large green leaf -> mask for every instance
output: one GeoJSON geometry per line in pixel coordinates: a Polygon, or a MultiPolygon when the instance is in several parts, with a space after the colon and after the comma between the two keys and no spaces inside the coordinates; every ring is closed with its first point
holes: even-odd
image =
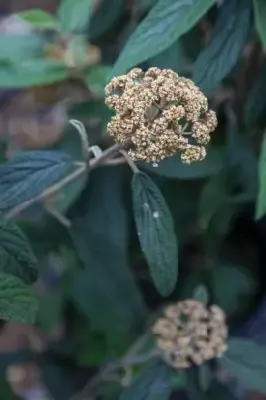
{"type": "Polygon", "coordinates": [[[25,323],[31,324],[35,322],[36,315],[38,307],[38,303],[35,295],[31,287],[26,286],[19,278],[0,272],[0,318],[6,321],[20,322],[25,323]]]}
{"type": "Polygon", "coordinates": [[[145,19],[139,25],[130,37],[118,59],[112,71],[112,76],[116,76],[124,72],[128,69],[145,61],[166,49],[174,43],[178,38],[189,30],[206,12],[215,2],[215,0],[159,0],[150,11],[145,19]]]}
{"type": "Polygon", "coordinates": [[[69,281],[69,291],[75,302],[87,317],[93,330],[103,331],[108,337],[115,338],[119,337],[118,333],[133,333],[144,320],[146,312],[139,292],[128,265],[127,249],[129,242],[129,231],[127,210],[123,201],[123,193],[124,171],[122,167],[115,167],[111,168],[100,168],[92,172],[90,178],[90,184],[75,207],[70,216],[72,220],[71,235],[79,256],[84,265],[83,269],[75,270],[69,281]]]}
{"type": "Polygon", "coordinates": [[[205,178],[216,174],[220,172],[224,165],[225,160],[224,153],[225,152],[214,149],[209,149],[206,157],[203,161],[189,165],[185,164],[180,161],[180,157],[177,155],[159,162],[158,167],[155,167],[150,163],[139,162],[139,166],[143,169],[168,178],[187,179],[194,179],[205,178]]]}
{"type": "Polygon", "coordinates": [[[220,9],[218,18],[215,26],[213,30],[210,42],[206,48],[201,53],[195,64],[192,79],[201,89],[207,92],[214,89],[221,81],[232,69],[235,65],[246,41],[248,32],[250,27],[251,17],[251,4],[250,0],[230,0],[224,2],[220,9]]]}
{"type": "Polygon", "coordinates": [[[177,72],[179,72],[185,67],[188,62],[187,58],[184,51],[183,45],[180,40],[175,41],[172,45],[162,52],[156,55],[149,60],[149,64],[151,67],[155,66],[161,69],[171,69],[177,72]]]}
{"type": "Polygon", "coordinates": [[[264,0],[253,0],[254,8],[255,22],[256,28],[260,37],[262,43],[264,48],[266,48],[266,4],[264,0]]]}
{"type": "Polygon", "coordinates": [[[0,35],[0,62],[3,63],[8,61],[18,63],[23,60],[28,60],[28,59],[41,56],[43,51],[44,40],[36,34],[32,35],[0,35]]]}
{"type": "Polygon", "coordinates": [[[88,23],[90,18],[91,10],[94,0],[61,0],[61,6],[60,4],[58,15],[59,19],[60,29],[64,32],[73,32],[71,33],[83,32],[86,27],[88,23]]]}
{"type": "Polygon", "coordinates": [[[30,151],[26,152],[21,152],[12,159],[0,166],[0,210],[5,212],[16,206],[37,196],[44,190],[59,180],[65,169],[71,164],[71,159],[68,155],[61,152],[51,151],[30,151]]]}
{"type": "Polygon", "coordinates": [[[258,169],[259,177],[259,191],[257,196],[256,211],[256,219],[260,219],[261,218],[265,215],[266,211],[266,133],[264,133],[263,139],[261,144],[261,148],[260,152],[258,169]]]}
{"type": "Polygon", "coordinates": [[[142,172],[140,172],[134,175],[132,182],[132,193],[135,221],[139,240],[147,261],[152,278],[157,289],[162,296],[168,296],[174,289],[177,281],[178,269],[178,257],[177,240],[175,232],[173,220],[170,211],[162,194],[159,189],[149,176],[142,172]]]}
{"type": "Polygon", "coordinates": [[[244,121],[247,132],[249,133],[251,128],[253,128],[257,125],[261,125],[265,128],[266,117],[265,115],[266,103],[265,89],[266,85],[266,64],[264,63],[259,74],[255,77],[254,83],[248,94],[247,100],[246,100],[243,113],[244,117],[244,121]]]}
{"type": "Polygon", "coordinates": [[[28,283],[31,283],[36,280],[38,272],[37,269],[37,259],[33,253],[29,243],[24,235],[14,223],[5,219],[1,215],[0,220],[0,271],[14,275],[28,283]]]}
{"type": "Polygon", "coordinates": [[[170,368],[166,365],[160,362],[149,365],[144,369],[133,383],[124,391],[120,397],[120,400],[169,400],[171,393],[171,372],[170,368]]]}
{"type": "Polygon", "coordinates": [[[39,86],[46,85],[58,82],[63,81],[68,78],[69,72],[67,67],[61,62],[52,60],[38,59],[28,59],[24,60],[17,64],[2,62],[0,62],[0,86],[4,88],[25,88],[33,86],[39,86]]]}
{"type": "Polygon", "coordinates": [[[32,9],[28,10],[25,10],[18,13],[16,15],[22,19],[22,20],[30,25],[35,28],[40,29],[51,30],[55,30],[58,28],[58,24],[56,19],[53,15],[48,13],[43,10],[39,9],[32,9]]]}
{"type": "Polygon", "coordinates": [[[90,22],[89,31],[90,39],[94,40],[102,35],[109,29],[113,26],[120,16],[126,5],[125,0],[102,0],[96,10],[90,22]]]}
{"type": "Polygon", "coordinates": [[[233,338],[228,341],[229,348],[227,352],[219,361],[219,362],[230,375],[238,379],[243,386],[247,389],[254,390],[262,393],[266,393],[266,348],[258,345],[250,340],[248,340],[237,338],[233,338]]]}

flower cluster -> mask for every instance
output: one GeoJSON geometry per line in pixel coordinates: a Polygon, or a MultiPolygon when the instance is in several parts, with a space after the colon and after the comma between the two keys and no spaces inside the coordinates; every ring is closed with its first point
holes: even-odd
{"type": "Polygon", "coordinates": [[[146,162],[155,162],[174,155],[178,150],[181,154],[181,160],[185,163],[189,163],[203,160],[206,155],[206,146],[210,139],[210,133],[214,131],[217,125],[216,113],[208,108],[208,103],[206,98],[200,90],[191,80],[179,76],[175,71],[150,67],[145,74],[141,69],[135,68],[126,75],[122,75],[112,79],[105,89],[106,93],[106,104],[117,112],[107,127],[108,132],[118,143],[130,145],[129,155],[134,160],[142,160],[146,162]]]}
{"type": "Polygon", "coordinates": [[[213,358],[220,357],[227,349],[226,341],[228,335],[224,312],[217,306],[213,304],[210,308],[206,308],[203,303],[193,300],[187,300],[167,307],[164,312],[164,317],[160,318],[153,327],[153,333],[158,336],[157,345],[162,351],[167,362],[175,368],[187,368],[194,364],[199,365],[205,361],[213,358]]]}

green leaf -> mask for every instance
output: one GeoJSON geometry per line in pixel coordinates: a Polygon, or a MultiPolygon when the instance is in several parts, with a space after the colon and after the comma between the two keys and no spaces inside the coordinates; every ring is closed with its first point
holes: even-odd
{"type": "Polygon", "coordinates": [[[193,75],[192,80],[203,90],[208,92],[216,88],[216,87],[228,73],[232,70],[236,63],[245,44],[250,27],[251,17],[251,4],[250,0],[232,0],[224,2],[220,9],[217,21],[212,33],[212,36],[209,44],[201,53],[194,66],[193,75]]]}
{"type": "Polygon", "coordinates": [[[120,397],[120,400],[169,400],[171,393],[171,371],[169,367],[161,362],[148,365],[146,369],[144,369],[133,383],[124,391],[120,397]]]}
{"type": "Polygon", "coordinates": [[[266,63],[263,63],[261,70],[255,79],[253,85],[250,90],[248,94],[247,100],[246,100],[243,113],[244,117],[244,121],[246,130],[249,134],[251,128],[258,126],[256,125],[261,125],[265,127],[266,118],[265,114],[266,104],[265,88],[266,84],[266,63]]]}
{"type": "Polygon", "coordinates": [[[64,32],[78,33],[76,32],[82,33],[86,28],[89,22],[90,18],[91,10],[94,0],[75,0],[77,1],[69,0],[61,0],[61,6],[60,4],[58,15],[59,19],[60,29],[64,32]]]}
{"type": "Polygon", "coordinates": [[[177,41],[165,50],[162,52],[156,55],[150,59],[149,64],[152,68],[155,64],[155,66],[161,69],[171,69],[177,72],[181,71],[188,63],[188,61],[184,51],[183,46],[180,40],[177,40],[177,41]]]}
{"type": "Polygon", "coordinates": [[[215,304],[219,305],[225,312],[229,316],[236,312],[241,313],[250,303],[250,298],[256,294],[256,284],[253,276],[245,267],[234,265],[222,265],[212,269],[210,277],[210,283],[215,304]],[[221,285],[221,282],[226,282],[226,285],[221,285]]]}
{"type": "Polygon", "coordinates": [[[19,278],[0,272],[0,318],[6,321],[11,321],[31,324],[35,322],[36,315],[38,307],[38,303],[35,295],[32,289],[24,284],[19,278]]]}
{"type": "Polygon", "coordinates": [[[0,166],[0,211],[5,212],[22,203],[31,200],[39,195],[48,187],[52,185],[61,178],[62,174],[71,162],[71,158],[68,155],[61,152],[51,151],[28,151],[19,153],[12,159],[0,166]]]}
{"type": "Polygon", "coordinates": [[[89,37],[93,40],[101,36],[109,29],[114,25],[119,18],[125,7],[125,0],[102,0],[96,10],[91,19],[89,29],[89,37]]]}
{"type": "Polygon", "coordinates": [[[182,35],[197,23],[197,22],[215,2],[215,0],[174,0],[159,0],[150,11],[147,16],[138,26],[129,39],[121,53],[112,71],[112,76],[116,76],[124,72],[128,69],[145,61],[168,48],[182,35]]]}
{"type": "Polygon", "coordinates": [[[61,321],[62,315],[63,317],[64,296],[62,288],[57,286],[56,290],[50,291],[46,293],[39,296],[39,307],[37,319],[38,325],[42,332],[49,333],[54,329],[57,328],[61,321]]]}
{"type": "Polygon", "coordinates": [[[142,323],[147,313],[140,294],[128,265],[128,257],[127,253],[129,241],[129,217],[123,201],[124,168],[120,167],[111,168],[100,168],[91,173],[89,185],[70,215],[72,222],[70,233],[79,256],[84,265],[83,269],[73,271],[68,282],[69,292],[74,301],[87,318],[93,331],[105,332],[109,338],[119,340],[119,334],[133,334],[142,323]]]}
{"type": "Polygon", "coordinates": [[[32,26],[33,27],[38,29],[51,30],[55,30],[58,28],[58,24],[56,18],[51,14],[47,13],[47,12],[40,9],[32,9],[28,10],[25,10],[15,14],[19,17],[25,22],[32,26]]]}
{"type": "Polygon", "coordinates": [[[148,171],[162,176],[167,178],[188,179],[196,179],[205,178],[216,174],[220,172],[224,165],[225,159],[223,151],[221,151],[214,149],[209,149],[206,157],[203,161],[189,165],[185,164],[180,161],[180,157],[177,155],[159,162],[158,167],[153,167],[152,163],[146,163],[142,162],[138,163],[141,168],[148,171]]]}
{"type": "Polygon", "coordinates": [[[250,340],[237,338],[233,338],[228,341],[229,349],[219,361],[222,366],[232,377],[237,378],[242,385],[247,389],[254,390],[262,393],[266,393],[266,366],[265,362],[266,356],[266,348],[258,345],[250,340]]]}
{"type": "Polygon", "coordinates": [[[261,218],[265,215],[266,211],[266,134],[265,132],[262,140],[260,152],[258,169],[259,181],[259,189],[257,197],[255,216],[256,220],[261,218]]]}
{"type": "Polygon", "coordinates": [[[254,10],[255,22],[256,28],[260,37],[263,47],[266,48],[266,4],[264,0],[253,0],[254,10]]]}
{"type": "MultiPolygon", "coordinates": [[[[2,63],[9,61],[10,62],[18,63],[21,61],[27,61],[28,59],[42,56],[43,52],[44,40],[36,34],[34,35],[0,35],[0,63],[2,63]]],[[[0,68],[4,68],[0,64],[0,68]]]]}
{"type": "Polygon", "coordinates": [[[163,296],[168,296],[174,289],[177,281],[178,269],[178,257],[177,240],[175,232],[174,225],[170,211],[161,192],[152,180],[145,173],[141,172],[133,175],[132,186],[132,195],[135,221],[139,240],[147,261],[152,278],[159,293],[163,296]]]}
{"type": "Polygon", "coordinates": [[[209,298],[209,294],[208,290],[206,286],[202,284],[199,284],[194,290],[193,295],[193,299],[194,299],[203,303],[206,305],[208,302],[209,298]]]}
{"type": "Polygon", "coordinates": [[[89,89],[95,94],[99,95],[104,96],[104,88],[107,82],[107,78],[109,73],[110,73],[111,68],[107,66],[100,66],[98,67],[90,67],[84,75],[85,82],[89,89]]]}
{"type": "Polygon", "coordinates": [[[67,67],[61,62],[52,60],[36,59],[23,60],[18,64],[5,63],[0,63],[0,86],[4,88],[14,89],[23,88],[27,88],[33,86],[39,86],[46,85],[58,82],[63,81],[68,78],[69,72],[67,67]]]}
{"type": "Polygon", "coordinates": [[[14,275],[18,277],[27,283],[33,283],[37,278],[38,273],[37,266],[37,259],[33,253],[29,243],[24,235],[18,227],[11,221],[4,219],[1,215],[0,220],[0,271],[14,275]]]}

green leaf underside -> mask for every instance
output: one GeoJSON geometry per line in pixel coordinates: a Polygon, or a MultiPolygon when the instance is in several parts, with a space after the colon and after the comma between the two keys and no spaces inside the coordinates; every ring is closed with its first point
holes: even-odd
{"type": "Polygon", "coordinates": [[[194,66],[192,79],[203,91],[208,92],[214,89],[222,80],[234,67],[245,44],[250,27],[251,15],[251,4],[250,0],[231,0],[225,2],[221,7],[217,21],[213,30],[210,42],[207,46],[201,53],[194,66]]]}
{"type": "Polygon", "coordinates": [[[36,296],[31,288],[27,286],[19,279],[11,275],[0,272],[0,319],[7,321],[26,323],[31,324],[35,322],[38,305],[37,301],[36,296]]]}
{"type": "Polygon", "coordinates": [[[7,220],[0,216],[0,271],[14,275],[27,283],[31,283],[36,280],[38,274],[37,265],[37,260],[31,249],[30,245],[24,235],[16,225],[11,220],[7,220]]]}
{"type": "Polygon", "coordinates": [[[147,16],[138,26],[129,39],[121,53],[111,73],[111,76],[117,76],[134,66],[139,64],[158,54],[174,43],[178,38],[189,30],[207,11],[215,2],[215,0],[159,0],[150,11],[147,16]]]}
{"type": "Polygon", "coordinates": [[[0,211],[5,212],[22,203],[30,200],[34,198],[44,191],[48,187],[52,185],[60,179],[64,170],[68,167],[71,162],[71,158],[66,154],[55,151],[29,151],[19,153],[12,159],[0,166],[0,211]]]}
{"type": "Polygon", "coordinates": [[[259,191],[257,197],[256,210],[255,215],[256,219],[260,219],[261,218],[265,215],[266,211],[266,133],[264,133],[264,134],[261,145],[259,160],[258,168],[259,182],[259,191]]]}
{"type": "Polygon", "coordinates": [[[242,385],[247,389],[254,390],[262,393],[266,393],[266,368],[265,363],[266,355],[266,351],[265,347],[260,346],[250,340],[237,338],[233,338],[228,341],[229,348],[227,352],[219,361],[219,362],[223,367],[232,377],[237,378],[242,385]]]}
{"type": "Polygon", "coordinates": [[[124,391],[120,397],[120,400],[169,400],[171,393],[171,372],[170,368],[166,365],[158,362],[147,366],[147,368],[143,370],[133,383],[124,391]]]}
{"type": "Polygon", "coordinates": [[[170,294],[175,287],[177,281],[178,267],[178,258],[177,239],[175,233],[173,220],[167,205],[160,191],[153,181],[145,173],[141,172],[134,175],[132,182],[132,193],[135,221],[139,240],[147,261],[152,278],[157,289],[161,295],[166,296],[170,294]]]}

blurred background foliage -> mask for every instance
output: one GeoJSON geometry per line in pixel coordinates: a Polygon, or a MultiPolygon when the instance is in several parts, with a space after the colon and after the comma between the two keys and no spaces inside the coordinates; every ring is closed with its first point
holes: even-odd
{"type": "MultiPolygon", "coordinates": [[[[32,250],[24,250],[25,243],[15,227],[0,221],[1,257],[6,257],[1,268],[3,287],[7,289],[9,272],[29,284],[34,281],[34,265],[38,265],[39,277],[33,286],[39,301],[36,324],[22,328],[17,322],[31,322],[37,305],[25,296],[20,281],[12,282],[14,294],[24,306],[19,310],[11,307],[0,317],[12,321],[3,326],[0,338],[1,398],[6,400],[26,397],[25,390],[40,379],[54,400],[76,399],[131,400],[180,399],[258,399],[249,389],[265,393],[266,359],[256,367],[263,372],[246,387],[232,380],[221,368],[201,370],[196,383],[193,375],[176,374],[164,365],[123,365],[111,380],[105,380],[103,366],[131,353],[131,345],[147,331],[164,304],[186,298],[208,299],[225,309],[231,334],[251,338],[266,345],[265,315],[266,169],[266,69],[265,58],[266,36],[266,4],[264,0],[124,0],[38,0],[4,5],[0,29],[0,138],[1,144],[0,191],[0,211],[14,219],[31,244],[32,250]],[[104,87],[109,80],[135,66],[169,68],[193,80],[207,96],[218,117],[218,127],[213,135],[206,159],[198,164],[183,165],[176,156],[163,161],[157,166],[138,163],[139,169],[147,175],[138,176],[133,199],[131,192],[132,172],[122,156],[113,163],[83,172],[60,190],[20,210],[20,205],[37,197],[60,180],[75,172],[84,162],[84,140],[69,120],[78,120],[85,125],[88,144],[103,151],[113,144],[106,132],[106,125],[113,113],[104,105],[104,87]],[[30,383],[7,374],[7,366],[29,361],[39,366],[41,377],[30,376],[30,383]],[[133,215],[144,199],[155,213],[146,226],[133,215]],[[14,258],[8,245],[11,234],[18,251],[14,258]],[[20,317],[27,307],[27,318],[20,317]],[[133,380],[142,371],[139,380],[133,380]]],[[[153,340],[149,338],[147,348],[153,348],[153,340]]],[[[245,379],[246,371],[237,371],[245,379]]],[[[252,364],[247,371],[257,368],[252,364]]]]}

